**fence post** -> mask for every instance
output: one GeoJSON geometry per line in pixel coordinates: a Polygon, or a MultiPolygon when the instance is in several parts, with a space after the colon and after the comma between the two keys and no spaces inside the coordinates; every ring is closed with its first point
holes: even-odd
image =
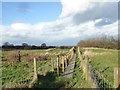
{"type": "Polygon", "coordinates": [[[72,59],[72,54],[70,50],[70,62],[72,59]]]}
{"type": "Polygon", "coordinates": [[[59,77],[59,55],[57,55],[57,74],[59,77]]]}
{"type": "Polygon", "coordinates": [[[67,68],[67,56],[65,54],[64,58],[65,56],[65,68],[67,68]]]}
{"type": "Polygon", "coordinates": [[[67,53],[66,58],[67,66],[69,63],[69,59],[67,58],[69,58],[67,53]]]}
{"type": "Polygon", "coordinates": [[[86,59],[85,66],[86,70],[85,68],[86,72],[85,70],[86,76],[86,80],[88,80],[88,59],[86,57],[85,61],[86,59]]]}
{"type": "Polygon", "coordinates": [[[72,58],[73,60],[74,52],[74,47],[72,50],[72,58]]]}
{"type": "Polygon", "coordinates": [[[51,58],[52,67],[52,71],[54,71],[54,63],[52,59],[51,58]]]}
{"type": "Polygon", "coordinates": [[[34,58],[34,73],[33,80],[30,82],[29,87],[30,88],[33,86],[38,79],[37,74],[37,69],[36,58],[34,58]]]}
{"type": "Polygon", "coordinates": [[[62,54],[62,72],[64,72],[64,56],[62,54]]]}
{"type": "Polygon", "coordinates": [[[82,58],[80,57],[82,57],[80,53],[80,47],[78,45],[78,52],[79,64],[81,68],[82,58]],[[80,61],[81,61],[81,62],[80,63],[80,61]]]}
{"type": "Polygon", "coordinates": [[[18,52],[18,62],[21,62],[21,53],[19,49],[18,52]]]}
{"type": "Polygon", "coordinates": [[[78,57],[80,61],[80,50],[78,45],[78,57]]]}
{"type": "Polygon", "coordinates": [[[120,68],[116,67],[114,69],[114,88],[118,88],[119,83],[118,80],[118,69],[120,68]]]}
{"type": "Polygon", "coordinates": [[[46,76],[46,65],[44,65],[44,76],[46,76]]]}
{"type": "Polygon", "coordinates": [[[34,58],[34,79],[37,79],[37,69],[36,58],[34,58]]]}

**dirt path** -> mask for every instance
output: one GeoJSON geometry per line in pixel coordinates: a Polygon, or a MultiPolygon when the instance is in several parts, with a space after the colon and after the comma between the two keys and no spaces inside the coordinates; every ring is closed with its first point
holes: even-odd
{"type": "Polygon", "coordinates": [[[63,77],[68,78],[72,77],[74,70],[75,62],[76,58],[76,54],[75,54],[73,59],[72,60],[69,64],[67,68],[63,74],[62,75],[63,77]]]}

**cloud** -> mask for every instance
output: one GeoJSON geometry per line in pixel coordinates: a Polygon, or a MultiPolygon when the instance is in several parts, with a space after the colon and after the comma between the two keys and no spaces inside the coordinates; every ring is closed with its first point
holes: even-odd
{"type": "Polygon", "coordinates": [[[91,20],[103,19],[103,22],[105,18],[107,20],[108,18],[110,22],[108,24],[112,23],[116,21],[117,21],[118,17],[118,8],[117,10],[118,6],[117,7],[118,3],[112,2],[98,2],[100,3],[96,2],[91,4],[93,5],[91,6],[93,6],[91,9],[87,10],[83,13],[81,15],[81,12],[76,13],[73,17],[73,21],[75,24],[79,24],[84,23],[91,20]]]}
{"type": "Polygon", "coordinates": [[[60,18],[66,17],[70,15],[72,15],[79,12],[83,13],[84,11],[90,8],[91,8],[90,2],[87,0],[74,0],[76,1],[72,0],[61,0],[63,8],[62,7],[62,12],[60,16],[60,18]]]}
{"type": "Polygon", "coordinates": [[[2,38],[4,42],[8,41],[9,42],[15,43],[19,42],[19,43],[23,42],[27,42],[31,44],[35,44],[34,43],[39,45],[44,42],[45,42],[50,45],[76,45],[80,39],[81,40],[88,38],[95,37],[103,35],[108,35],[117,36],[118,32],[118,28],[117,14],[114,14],[118,12],[116,11],[117,7],[117,3],[107,3],[109,2],[99,3],[89,2],[86,0],[62,0],[62,11],[60,16],[59,17],[56,21],[47,22],[33,23],[35,24],[25,23],[21,22],[13,23],[12,24],[7,26],[3,25],[0,26],[0,29],[2,33],[2,38]]]}

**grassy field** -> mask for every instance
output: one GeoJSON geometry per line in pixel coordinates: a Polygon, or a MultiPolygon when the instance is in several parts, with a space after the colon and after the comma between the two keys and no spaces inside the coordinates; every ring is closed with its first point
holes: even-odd
{"type": "MultiPolygon", "coordinates": [[[[29,83],[32,81],[33,77],[33,58],[36,57],[43,55],[44,57],[45,53],[48,53],[48,55],[51,55],[46,57],[41,60],[37,59],[37,63],[38,81],[34,87],[41,88],[61,88],[59,87],[68,88],[92,88],[93,84],[90,80],[89,82],[85,80],[85,76],[83,76],[83,72],[81,68],[80,67],[80,61],[78,58],[78,54],[76,58],[75,66],[72,78],[66,79],[62,78],[62,76],[57,76],[56,72],[57,62],[56,64],[57,57],[54,55],[52,54],[57,54],[61,52],[65,52],[66,53],[70,50],[68,49],[56,49],[54,50],[49,50],[51,51],[45,50],[21,50],[21,62],[17,62],[17,56],[16,58],[17,52],[17,50],[9,51],[3,51],[2,56],[2,82],[3,88],[5,87],[16,88],[14,87],[20,88],[18,87],[23,88],[28,87],[29,83]],[[54,71],[53,73],[52,68],[51,63],[54,62],[54,71]],[[45,70],[46,72],[46,76],[44,76],[45,70]]],[[[100,72],[102,72],[103,76],[108,80],[111,85],[114,85],[114,67],[117,67],[118,65],[118,52],[117,50],[99,49],[89,48],[88,53],[89,51],[89,56],[91,59],[91,63],[94,69],[95,69],[100,72]]],[[[82,49],[83,53],[85,50],[86,49],[82,49]]]]}
{"type": "Polygon", "coordinates": [[[88,51],[89,49],[88,53],[89,51],[89,56],[91,59],[91,63],[94,68],[95,69],[100,72],[102,73],[106,80],[108,80],[108,84],[109,82],[112,86],[113,88],[114,82],[114,68],[117,67],[118,67],[118,50],[106,49],[99,49],[89,48],[88,51]]]}
{"type": "MultiPolygon", "coordinates": [[[[17,50],[9,51],[3,51],[2,54],[2,59],[3,57],[2,62],[2,85],[3,89],[5,87],[13,87],[11,88],[18,87],[28,87],[28,85],[33,78],[33,58],[37,56],[43,55],[47,52],[49,54],[54,54],[52,53],[58,54],[60,52],[64,51],[66,53],[70,50],[68,49],[57,49],[49,51],[45,50],[21,50],[21,62],[17,62],[17,56],[16,58],[17,52],[17,50]]],[[[37,60],[37,69],[39,77],[41,76],[45,77],[43,75],[46,70],[47,75],[46,78],[50,75],[51,77],[48,78],[54,78],[52,77],[57,75],[51,71],[52,69],[51,70],[52,66],[51,68],[51,62],[54,62],[54,67],[58,66],[56,64],[56,57],[54,56],[49,56],[51,57],[48,56],[46,60],[37,60]]],[[[59,79],[55,81],[57,81],[61,80],[60,77],[55,79],[59,79]]],[[[43,85],[40,86],[43,87],[44,83],[43,85]]],[[[39,82],[38,86],[40,84],[39,82]]],[[[50,85],[49,85],[49,86],[53,87],[50,85]]],[[[46,82],[48,82],[47,80],[46,82]]],[[[48,85],[47,83],[46,85],[48,85]]]]}

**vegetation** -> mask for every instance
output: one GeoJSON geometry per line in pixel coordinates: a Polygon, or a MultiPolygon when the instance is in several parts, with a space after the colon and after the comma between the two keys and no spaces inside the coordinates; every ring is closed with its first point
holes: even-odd
{"type": "MultiPolygon", "coordinates": [[[[69,78],[70,79],[65,79],[61,76],[57,76],[57,74],[56,69],[57,71],[56,55],[60,53],[61,52],[65,52],[66,54],[69,50],[69,48],[65,49],[63,49],[64,47],[60,48],[55,48],[43,49],[25,50],[21,50],[20,54],[21,58],[21,62],[19,63],[17,62],[18,58],[18,51],[16,50],[7,51],[3,51],[2,56],[2,88],[23,88],[28,87],[29,83],[32,81],[33,77],[33,58],[35,57],[37,60],[37,66],[38,78],[38,82],[33,86],[36,88],[77,88],[92,88],[93,84],[93,82],[89,81],[89,82],[85,80],[85,76],[83,76],[83,72],[81,68],[80,67],[80,61],[78,57],[78,54],[76,53],[77,54],[74,71],[73,73],[73,77],[69,78]],[[54,62],[54,72],[52,71],[52,67],[51,62],[54,62]],[[47,73],[46,74],[46,75],[43,74],[47,73]]],[[[85,52],[86,49],[87,49],[89,53],[88,54],[91,60],[91,63],[88,63],[92,65],[94,69],[102,73],[106,80],[108,80],[111,85],[114,85],[114,67],[117,67],[118,65],[118,50],[106,49],[90,48],[84,48],[80,51],[85,52]]],[[[60,73],[62,73],[61,71],[60,73]]]]}
{"type": "Polygon", "coordinates": [[[113,37],[108,37],[104,36],[99,38],[94,38],[83,40],[78,43],[78,46],[83,47],[94,47],[101,48],[114,49],[119,49],[119,45],[117,44],[120,44],[120,41],[117,39],[113,37]]]}
{"type": "MultiPolygon", "coordinates": [[[[66,50],[61,49],[57,49],[55,50],[48,51],[44,50],[21,50],[21,62],[19,63],[15,61],[17,61],[17,57],[14,56],[18,55],[16,53],[17,51],[16,50],[10,51],[3,51],[2,62],[2,84],[3,86],[1,87],[5,88],[6,86],[6,88],[10,87],[11,88],[16,88],[14,87],[20,88],[18,87],[23,88],[28,87],[28,84],[32,81],[33,77],[33,58],[36,57],[41,56],[42,59],[40,61],[40,57],[37,61],[37,69],[39,77],[41,83],[44,83],[46,82],[46,85],[48,85],[48,80],[52,81],[55,77],[55,82],[53,82],[57,84],[55,85],[59,85],[57,83],[61,80],[60,77],[58,79],[55,71],[53,74],[51,67],[52,69],[51,65],[51,61],[55,62],[54,63],[54,67],[57,67],[56,61],[56,57],[53,54],[55,53],[56,54],[60,52],[61,51],[68,52],[69,49],[64,49],[66,50]],[[43,57],[43,54],[44,56],[46,52],[52,56],[49,57],[48,55],[45,60],[43,57]],[[44,74],[46,71],[46,76],[44,76],[44,74]],[[42,78],[40,77],[44,77],[44,79],[42,78]],[[44,82],[41,82],[42,81],[44,82]]],[[[39,84],[42,88],[43,86],[44,88],[45,84],[41,85],[39,82],[38,86],[39,84]]],[[[51,83],[49,86],[53,87],[53,86],[51,83]]],[[[36,87],[38,87],[36,84],[35,88],[36,87]]]]}
{"type": "Polygon", "coordinates": [[[109,82],[112,86],[113,88],[114,82],[114,68],[117,67],[118,67],[118,50],[111,50],[105,49],[101,49],[87,48],[89,51],[88,50],[89,54],[88,54],[91,60],[91,63],[94,69],[95,69],[101,73],[105,79],[109,81],[109,82]]]}

